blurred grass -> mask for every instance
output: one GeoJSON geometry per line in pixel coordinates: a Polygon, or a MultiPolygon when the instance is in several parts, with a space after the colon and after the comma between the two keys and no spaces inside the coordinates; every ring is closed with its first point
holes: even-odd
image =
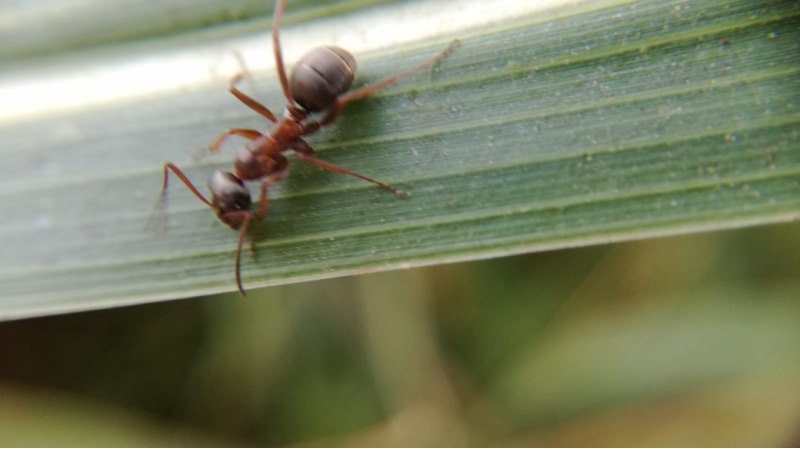
{"type": "Polygon", "coordinates": [[[245,302],[233,295],[12,322],[0,323],[0,391],[13,401],[0,401],[0,443],[4,445],[324,445],[769,446],[797,446],[800,415],[800,306],[800,226],[792,224],[659,239],[353,277],[259,290],[245,302]],[[80,422],[80,435],[69,429],[80,422]]]}

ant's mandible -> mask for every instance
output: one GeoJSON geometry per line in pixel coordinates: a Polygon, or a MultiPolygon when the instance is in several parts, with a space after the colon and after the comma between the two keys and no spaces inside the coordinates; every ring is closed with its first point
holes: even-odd
{"type": "Polygon", "coordinates": [[[285,0],[277,0],[274,14],[272,38],[276,69],[287,104],[284,116],[279,120],[267,107],[238,90],[236,86],[242,77],[241,73],[230,80],[228,91],[239,100],[275,125],[268,135],[252,129],[234,128],[223,132],[210,146],[211,152],[217,152],[225,139],[232,134],[251,140],[248,144],[239,149],[235,160],[233,173],[217,170],[211,176],[208,183],[211,194],[210,200],[203,196],[182,171],[174,163],[166,162],[163,167],[162,201],[166,193],[169,171],[173,172],[197,198],[214,210],[220,220],[233,229],[240,229],[235,259],[235,278],[239,293],[245,294],[240,275],[241,252],[251,220],[255,214],[251,238],[251,251],[255,248],[258,226],[266,215],[269,186],[285,177],[288,172],[288,159],[281,153],[294,149],[297,159],[314,165],[323,170],[354,176],[370,182],[398,195],[404,194],[393,186],[360,174],[349,169],[315,158],[313,149],[302,137],[332,123],[346,104],[394,84],[402,77],[413,75],[442,60],[459,41],[455,40],[433,58],[415,68],[349,92],[356,69],[356,59],[346,50],[333,46],[317,47],[305,54],[296,64],[290,78],[286,75],[280,45],[279,28],[285,0]],[[251,212],[251,194],[242,181],[261,179],[259,204],[255,213],[251,212]],[[321,119],[310,119],[310,114],[325,111],[321,119]]]}

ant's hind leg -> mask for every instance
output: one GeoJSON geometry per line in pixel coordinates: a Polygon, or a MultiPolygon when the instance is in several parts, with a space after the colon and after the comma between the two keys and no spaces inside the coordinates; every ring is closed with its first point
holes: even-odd
{"type": "Polygon", "coordinates": [[[353,171],[345,167],[334,164],[314,157],[314,150],[309,144],[299,138],[292,146],[296,153],[297,159],[311,164],[321,169],[332,172],[356,177],[377,185],[391,192],[400,197],[406,197],[410,194],[391,185],[374,179],[353,171]]]}
{"type": "Polygon", "coordinates": [[[326,126],[335,120],[343,107],[348,103],[368,96],[379,90],[390,86],[396,83],[400,79],[417,74],[428,67],[438,64],[443,59],[452,51],[454,47],[460,44],[460,40],[454,39],[447,47],[438,53],[432,58],[414,68],[386,78],[377,82],[343,94],[338,97],[333,105],[323,119],[318,122],[320,126],[326,126]]]}
{"type": "Polygon", "coordinates": [[[236,86],[244,76],[240,73],[230,79],[228,91],[243,103],[250,108],[272,122],[277,124],[278,120],[274,114],[266,107],[256,100],[240,91],[236,86]]]}
{"type": "Polygon", "coordinates": [[[291,93],[284,64],[280,42],[279,28],[285,4],[285,0],[276,0],[274,12],[272,37],[273,45],[273,51],[275,59],[276,69],[280,82],[283,93],[287,101],[287,106],[291,107],[296,106],[296,104],[291,93]]]}

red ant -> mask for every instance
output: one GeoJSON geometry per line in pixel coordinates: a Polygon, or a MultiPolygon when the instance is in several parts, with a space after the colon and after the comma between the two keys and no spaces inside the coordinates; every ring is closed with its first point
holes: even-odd
{"type": "Polygon", "coordinates": [[[286,0],[277,0],[274,14],[272,40],[277,72],[287,104],[284,115],[280,120],[268,109],[236,88],[236,84],[243,78],[241,74],[234,76],[229,83],[228,91],[247,106],[276,125],[269,135],[251,129],[235,128],[223,132],[210,146],[211,152],[218,152],[223,141],[230,135],[238,135],[251,141],[239,150],[234,163],[234,173],[216,170],[207,182],[212,195],[210,201],[204,197],[177,166],[170,162],[164,164],[163,171],[162,202],[166,193],[169,170],[173,171],[197,198],[214,210],[220,220],[233,229],[241,228],[235,259],[235,278],[239,293],[245,295],[240,276],[241,251],[251,219],[251,194],[242,181],[261,179],[259,207],[255,213],[256,220],[251,237],[251,251],[255,250],[255,240],[259,224],[266,215],[269,186],[287,176],[289,161],[282,153],[294,149],[297,159],[314,165],[323,170],[354,176],[375,184],[399,196],[405,193],[392,186],[342,167],[313,157],[314,149],[301,138],[333,122],[347,103],[366,97],[378,90],[393,85],[401,78],[415,74],[443,59],[459,41],[455,40],[433,58],[413,69],[348,92],[353,80],[356,67],[355,58],[346,50],[333,46],[317,47],[305,54],[296,64],[290,78],[286,76],[279,38],[279,27],[286,0]],[[307,120],[311,114],[327,111],[320,120],[307,120]]]}

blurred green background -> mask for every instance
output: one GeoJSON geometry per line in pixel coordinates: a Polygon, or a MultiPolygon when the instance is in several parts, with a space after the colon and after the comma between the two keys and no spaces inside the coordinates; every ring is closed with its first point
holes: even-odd
{"type": "Polygon", "coordinates": [[[800,435],[800,224],[789,224],[599,246],[352,277],[251,291],[247,299],[229,295],[77,314],[0,323],[0,443],[4,445],[158,445],[387,445],[798,446],[800,435]]]}

